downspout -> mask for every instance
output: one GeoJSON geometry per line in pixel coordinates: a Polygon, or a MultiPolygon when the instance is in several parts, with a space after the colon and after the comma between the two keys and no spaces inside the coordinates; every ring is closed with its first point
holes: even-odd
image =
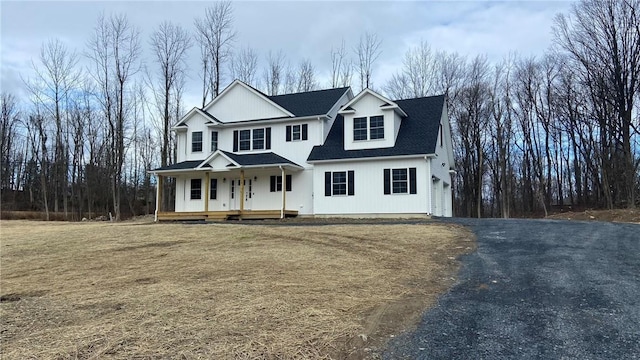
{"type": "Polygon", "coordinates": [[[431,166],[431,159],[429,156],[425,156],[426,165],[427,181],[427,189],[428,200],[427,205],[428,213],[429,215],[433,215],[433,195],[434,195],[432,190],[433,188],[433,176],[431,166]]]}
{"type": "Polygon", "coordinates": [[[280,165],[279,167],[281,171],[282,185],[282,193],[281,206],[280,219],[284,219],[285,215],[286,195],[286,178],[285,171],[284,167],[280,165]]]}

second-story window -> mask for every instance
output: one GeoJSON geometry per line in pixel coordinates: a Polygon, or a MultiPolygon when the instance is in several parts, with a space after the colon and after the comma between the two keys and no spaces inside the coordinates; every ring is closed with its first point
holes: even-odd
{"type": "Polygon", "coordinates": [[[264,140],[265,130],[263,129],[254,129],[253,132],[253,150],[265,149],[264,148],[264,140]]]}
{"type": "Polygon", "coordinates": [[[211,134],[211,152],[213,152],[217,150],[218,146],[218,132],[216,131],[212,131],[211,134]]]}
{"type": "Polygon", "coordinates": [[[298,125],[290,125],[286,126],[286,140],[287,142],[304,140],[308,140],[308,124],[302,124],[298,125]]]}
{"type": "Polygon", "coordinates": [[[233,151],[235,152],[239,151],[260,150],[267,150],[271,149],[271,127],[261,128],[249,130],[235,130],[233,133],[233,151]]]}
{"type": "Polygon", "coordinates": [[[249,130],[243,130],[239,131],[239,150],[243,151],[244,150],[251,150],[251,131],[249,130]]]}
{"type": "Polygon", "coordinates": [[[203,140],[202,137],[203,133],[201,131],[197,132],[193,132],[192,135],[192,152],[201,152],[203,143],[202,145],[203,140]]]}

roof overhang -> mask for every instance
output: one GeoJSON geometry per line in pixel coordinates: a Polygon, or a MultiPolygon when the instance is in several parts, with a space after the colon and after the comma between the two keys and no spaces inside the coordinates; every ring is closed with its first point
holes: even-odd
{"type": "Polygon", "coordinates": [[[386,104],[380,106],[384,109],[392,109],[404,117],[408,116],[395,102],[383,96],[368,88],[365,88],[351,100],[345,104],[339,112],[339,114],[345,114],[354,113],[355,111],[351,106],[359,101],[363,97],[366,95],[371,95],[375,97],[386,104]]]}
{"type": "Polygon", "coordinates": [[[431,158],[435,158],[437,156],[434,154],[411,154],[407,155],[381,156],[364,157],[346,158],[333,159],[313,160],[307,160],[308,163],[322,163],[345,162],[349,162],[372,161],[389,160],[408,159],[431,158]]]}

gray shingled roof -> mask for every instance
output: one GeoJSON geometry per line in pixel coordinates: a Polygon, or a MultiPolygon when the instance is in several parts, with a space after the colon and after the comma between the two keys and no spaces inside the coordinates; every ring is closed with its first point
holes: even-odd
{"type": "Polygon", "coordinates": [[[224,154],[237,163],[242,166],[272,165],[279,164],[289,164],[299,166],[299,165],[283,157],[272,152],[265,153],[249,154],[236,154],[220,150],[224,154]]]}
{"type": "Polygon", "coordinates": [[[163,167],[157,168],[151,171],[157,171],[178,170],[194,169],[203,162],[201,161],[203,160],[195,160],[193,161],[185,161],[173,164],[163,167]]]}
{"type": "Polygon", "coordinates": [[[435,153],[440,121],[445,100],[443,95],[420,98],[394,101],[408,116],[402,120],[395,146],[390,148],[354,150],[344,150],[344,119],[340,114],[335,120],[324,144],[313,148],[307,161],[332,160],[408,155],[427,154],[435,153]]]}
{"type": "Polygon", "coordinates": [[[298,117],[318,115],[323,115],[327,114],[345,92],[349,91],[349,87],[322,90],[290,94],[271,96],[266,96],[272,101],[284,108],[298,117]]]}

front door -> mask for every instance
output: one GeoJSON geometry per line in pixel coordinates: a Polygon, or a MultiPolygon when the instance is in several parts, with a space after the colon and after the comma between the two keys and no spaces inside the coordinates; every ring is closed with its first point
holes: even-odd
{"type": "MultiPolygon", "coordinates": [[[[238,177],[238,179],[232,179],[230,185],[230,210],[240,210],[240,203],[241,181],[238,177]]],[[[245,179],[244,190],[244,194],[241,195],[244,196],[244,210],[250,210],[251,208],[253,194],[252,183],[252,179],[245,179]]]]}

